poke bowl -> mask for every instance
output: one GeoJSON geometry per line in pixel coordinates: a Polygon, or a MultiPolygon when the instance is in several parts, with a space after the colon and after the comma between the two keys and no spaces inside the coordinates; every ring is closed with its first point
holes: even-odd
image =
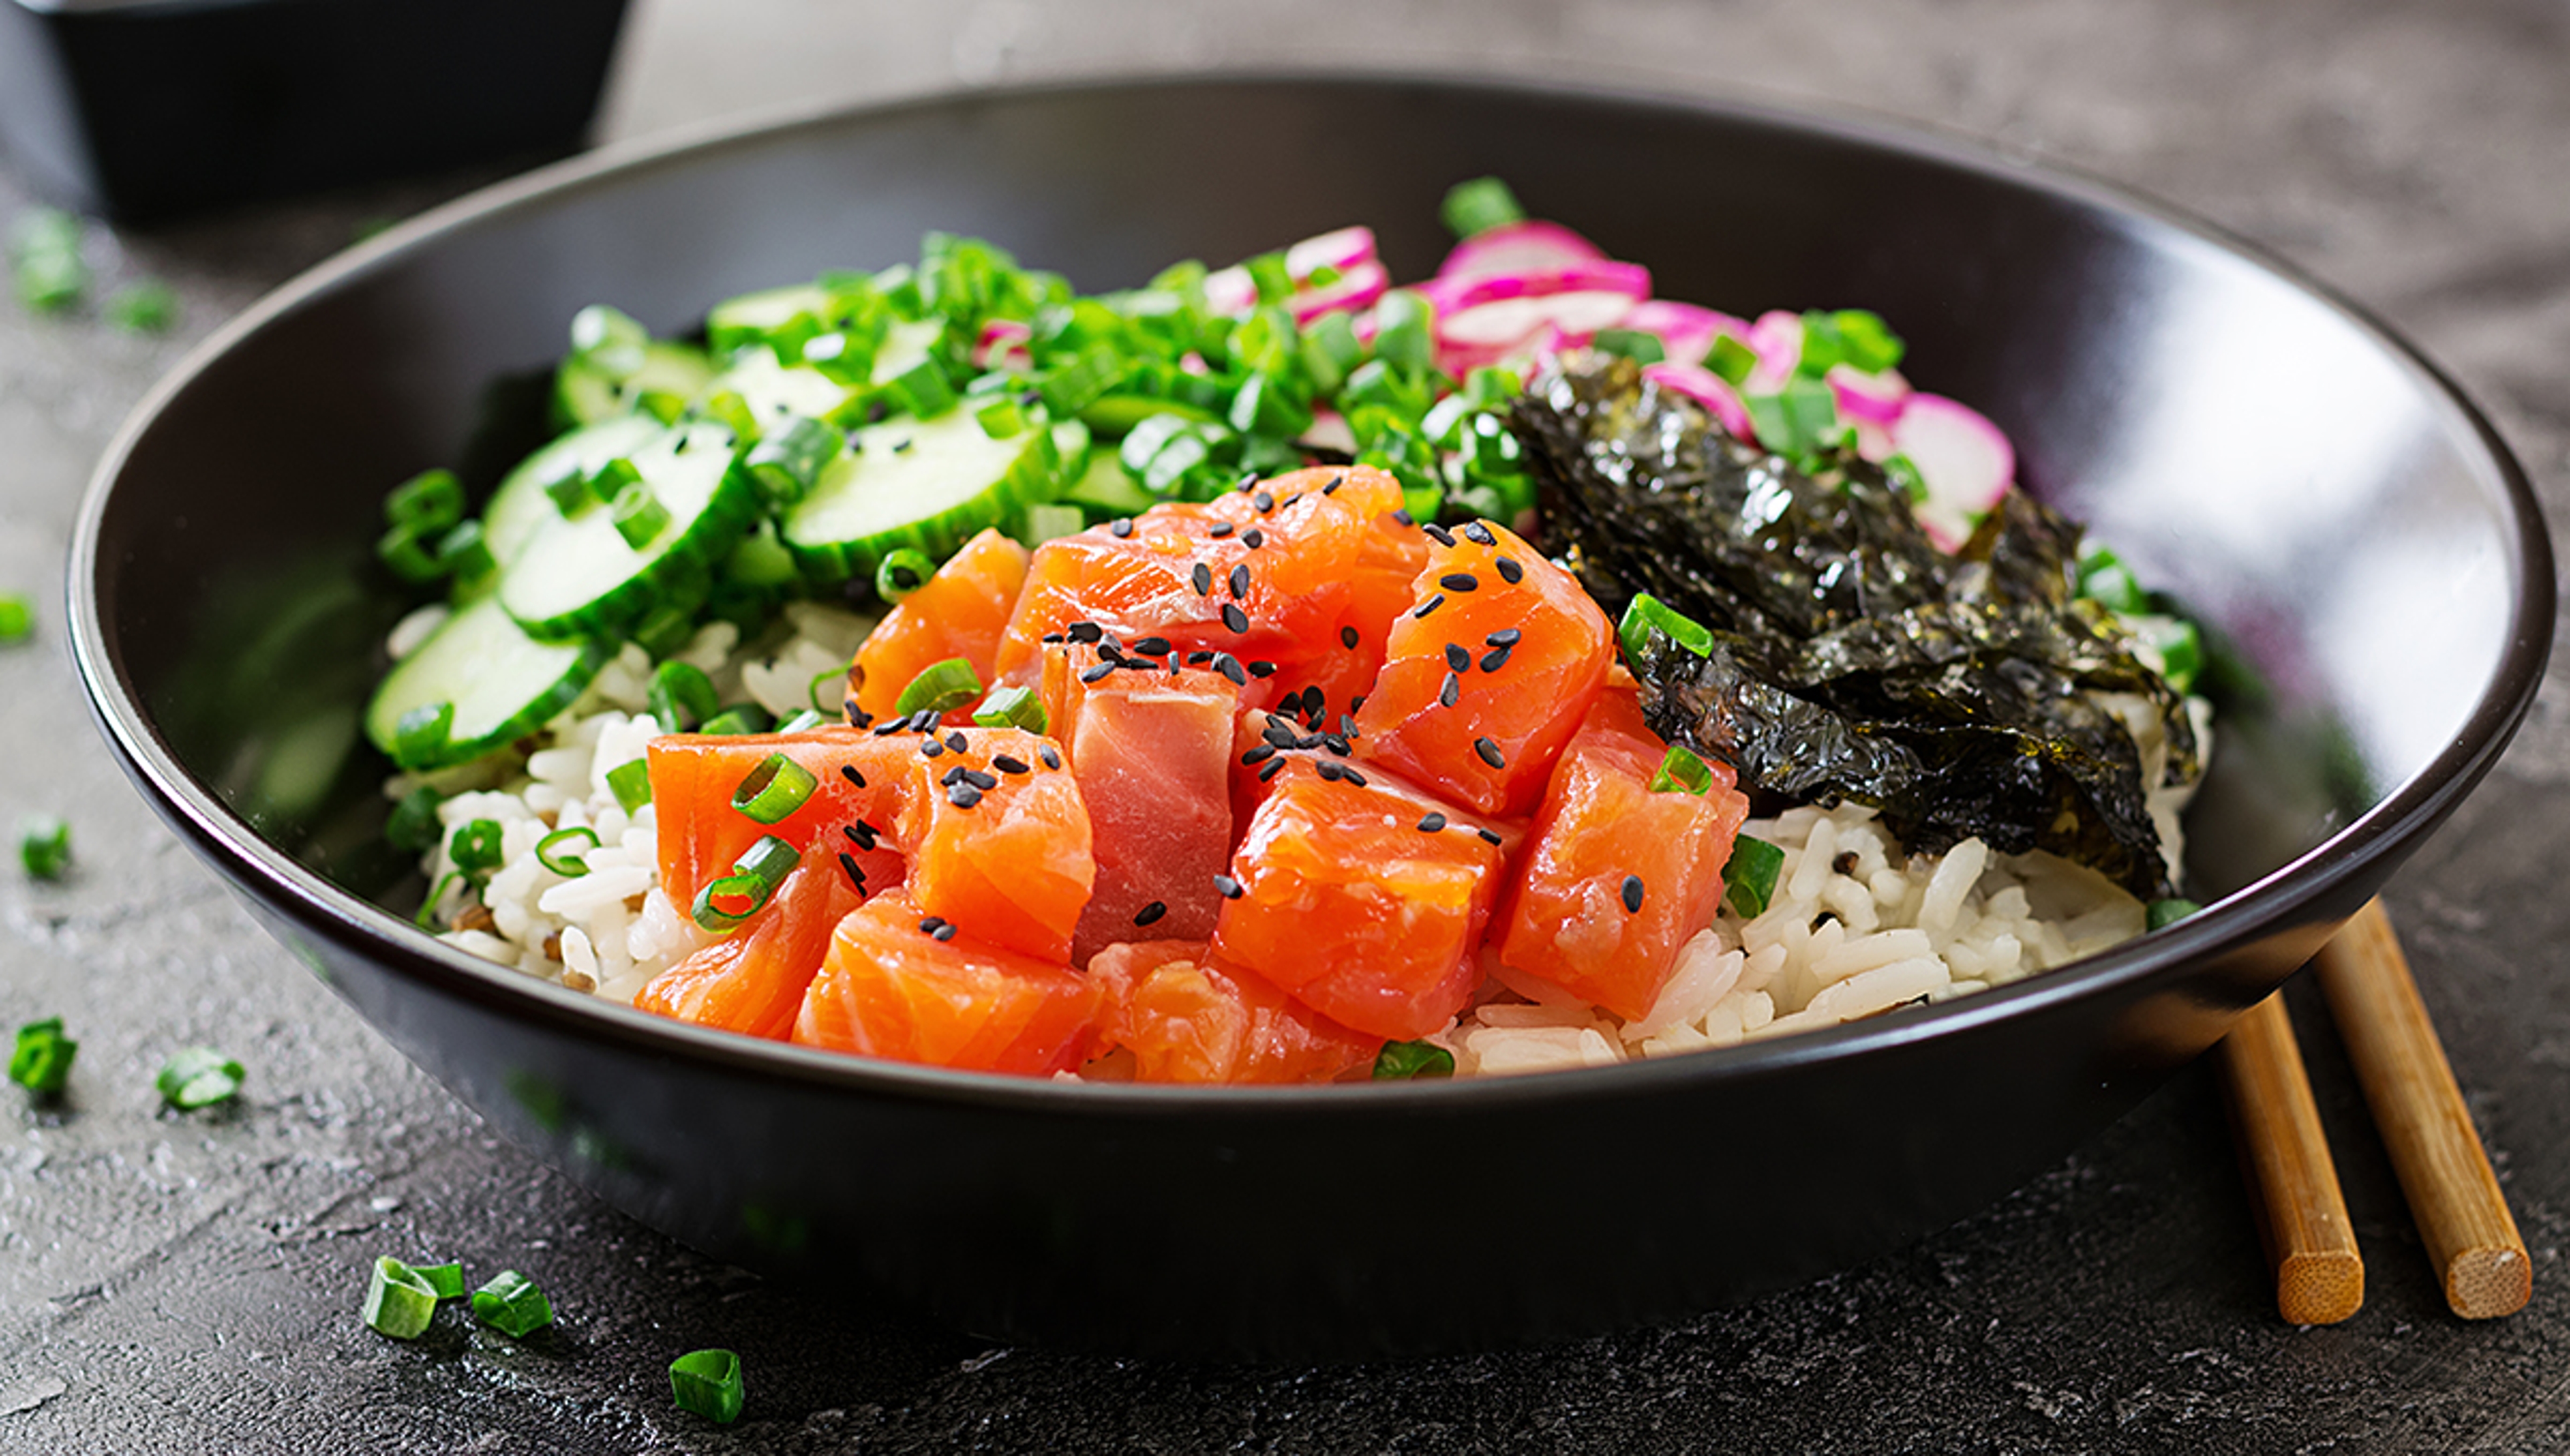
{"type": "MultiPolygon", "coordinates": [[[[1548,1341],[1690,1312],[1842,1269],[1970,1214],[2055,1162],[2218,1038],[2362,904],[2487,771],[2530,701],[2548,651],[2553,589],[2548,541],[2522,473],[2478,413],[2417,354],[2359,311],[2204,226],[2112,189],[1867,120],[1526,86],[1384,80],[1247,79],[1071,86],[800,118],[684,145],[569,163],[444,207],[290,283],[206,345],[154,393],[101,464],[73,547],[75,653],[110,741],[146,794],[303,963],[494,1126],[614,1206],[712,1255],[811,1286],[844,1286],[994,1337],[1131,1354],[1249,1357],[1390,1353],[1548,1341]],[[2050,971],[1832,1027],[1541,1075],[1204,1088],[999,1074],[761,1040],[653,1014],[473,954],[411,922],[448,891],[387,840],[391,736],[366,723],[405,598],[378,557],[388,488],[445,463],[480,497],[540,440],[567,324],[602,301],[655,339],[688,335],[721,299],[910,256],[926,232],[980,236],[1087,291],[1135,287],[1182,257],[1218,264],[1359,222],[1392,277],[1425,277],[1446,249],[1435,202],[1457,181],[1494,176],[1618,258],[1648,259],[1660,294],[1738,309],[1861,308],[1900,327],[1916,387],[1971,406],[2006,435],[2027,494],[2083,523],[2204,630],[2217,745],[2186,817],[2185,891],[2201,910],[2050,971]]],[[[556,501],[564,521],[627,513],[606,495],[556,501]]]]}

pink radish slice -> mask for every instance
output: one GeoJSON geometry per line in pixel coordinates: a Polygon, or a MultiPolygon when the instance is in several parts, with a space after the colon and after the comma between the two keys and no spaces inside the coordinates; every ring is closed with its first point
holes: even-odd
{"type": "Polygon", "coordinates": [[[1618,326],[1658,337],[1669,360],[1695,365],[1704,359],[1719,334],[1727,332],[1745,340],[1752,326],[1744,320],[1698,305],[1656,298],[1639,301],[1618,326]]]}
{"type": "Polygon", "coordinates": [[[1737,439],[1755,444],[1756,437],[1747,412],[1738,394],[1728,382],[1702,366],[1677,362],[1672,360],[1645,365],[1641,371],[1645,379],[1704,405],[1737,439]]]}
{"type": "Polygon", "coordinates": [[[1780,390],[1793,375],[1800,361],[1803,336],[1802,320],[1799,314],[1782,311],[1769,311],[1758,318],[1743,341],[1759,358],[1745,385],[1752,393],[1772,393],[1780,390]]]}
{"type": "Polygon", "coordinates": [[[1436,310],[1438,336],[1443,343],[1467,350],[1501,347],[1528,336],[1548,324],[1577,339],[1617,323],[1649,292],[1649,273],[1640,265],[1594,260],[1558,268],[1461,278],[1435,278],[1420,288],[1436,310]]]}
{"type": "Polygon", "coordinates": [[[1327,313],[1368,308],[1389,289],[1389,273],[1378,260],[1366,259],[1344,268],[1333,283],[1302,288],[1287,301],[1298,324],[1307,324],[1327,313]]]}
{"type": "Polygon", "coordinates": [[[1605,258],[1605,252],[1576,232],[1558,224],[1537,219],[1526,219],[1488,229],[1457,244],[1440,266],[1439,278],[1528,271],[1605,258]]]}
{"type": "MultiPolygon", "coordinates": [[[[1308,289],[1303,287],[1315,272],[1326,266],[1346,275],[1368,266],[1379,274],[1383,271],[1376,259],[1376,239],[1370,228],[1358,224],[1306,238],[1285,249],[1286,274],[1299,286],[1290,303],[1301,314],[1308,289]]],[[[1256,285],[1244,265],[1234,265],[1208,274],[1203,282],[1208,306],[1216,313],[1232,316],[1246,314],[1257,302],[1256,285]]],[[[1335,301],[1314,305],[1309,316],[1360,304],[1335,301]]],[[[1341,288],[1341,282],[1320,285],[1323,292],[1341,288]]]]}
{"type": "Polygon", "coordinates": [[[1896,371],[1888,370],[1878,374],[1863,373],[1846,364],[1838,364],[1829,369],[1826,377],[1833,390],[1840,416],[1861,426],[1869,423],[1889,428],[1899,419],[1913,391],[1907,380],[1896,371]]]}
{"type": "Polygon", "coordinates": [[[1313,423],[1297,441],[1298,445],[1333,450],[1353,456],[1357,444],[1352,429],[1343,415],[1324,406],[1315,408],[1313,423]]]}
{"type": "Polygon", "coordinates": [[[1626,311],[1650,295],[1650,273],[1642,265],[1603,259],[1591,259],[1550,266],[1463,276],[1441,275],[1416,287],[1432,303],[1441,319],[1490,304],[1570,293],[1599,293],[1620,295],[1626,311]]]}
{"type": "Polygon", "coordinates": [[[1370,228],[1363,225],[1353,225],[1310,237],[1288,246],[1285,258],[1288,275],[1298,283],[1305,282],[1322,267],[1330,267],[1344,272],[1377,259],[1376,238],[1370,228]]]}
{"type": "Polygon", "coordinates": [[[1987,418],[1956,401],[1925,393],[1913,393],[1890,432],[1892,446],[1917,467],[1928,497],[1917,510],[1922,524],[1940,546],[1950,550],[1967,539],[1974,522],[2001,499],[2012,483],[2015,463],[2013,450],[2003,433],[1987,418]]]}
{"type": "Polygon", "coordinates": [[[1003,364],[1019,366],[1031,364],[1032,359],[1024,347],[1032,336],[1032,327],[1024,321],[994,318],[986,322],[971,357],[977,367],[990,368],[1003,364]]]}
{"type": "Polygon", "coordinates": [[[1546,357],[1585,340],[1585,334],[1574,338],[1553,324],[1546,323],[1527,334],[1499,345],[1462,346],[1441,338],[1437,348],[1437,362],[1441,371],[1460,379],[1476,368],[1499,364],[1522,365],[1546,357]]]}

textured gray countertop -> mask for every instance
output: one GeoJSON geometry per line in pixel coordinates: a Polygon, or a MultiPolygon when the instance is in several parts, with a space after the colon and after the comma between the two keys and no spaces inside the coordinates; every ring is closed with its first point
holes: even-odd
{"type": "MultiPolygon", "coordinates": [[[[2366,1308],[2340,1327],[2295,1329],[2277,1319],[2212,1081],[2200,1067],[2012,1198],[1901,1254],[1755,1304],[1560,1349],[1363,1367],[1199,1369],[1009,1350],[857,1308],[824,1307],[707,1261],[600,1207],[486,1130],[289,961],[125,784],[87,720],[54,609],[78,491],[118,420],[196,337],[379,217],[448,195],[464,178],[126,235],[124,266],[171,278],[188,307],[177,337],[146,341],[0,304],[0,576],[46,606],[38,641],[0,654],[0,816],[57,811],[74,823],[80,869],[60,886],[0,875],[0,1024],[59,1013],[83,1043],[74,1096],[53,1110],[0,1096],[0,1452],[223,1452],[1456,1451],[2534,1452],[2570,1449],[2570,1294],[2560,1257],[2570,1208],[2570,984],[2556,973],[2570,935],[2570,729],[2557,680],[2492,778],[2387,893],[2535,1260],[2534,1303],[2513,1319],[2469,1325],[2446,1313],[2335,1040],[2313,1003],[2297,1010],[2370,1272],[2366,1308]],[[417,1345],[379,1339],[355,1315],[377,1253],[526,1270],[554,1296],[558,1331],[524,1346],[447,1321],[417,1345]],[[677,1351],[733,1346],[749,1369],[748,1414],[721,1430],[670,1409],[663,1366],[677,1351]],[[151,1075],[171,1049],[204,1041],[250,1064],[239,1105],[185,1117],[157,1111],[151,1075]]],[[[2405,329],[2490,412],[2561,520],[2570,472],[2570,10],[2557,0],[1956,0],[1919,7],[1808,0],[1331,0],[1314,4],[993,0],[951,7],[799,0],[640,0],[605,126],[625,138],[771,103],[1115,71],[1270,65],[1545,74],[1668,91],[1753,88],[1931,123],[2159,194],[2289,257],[2405,329]]],[[[1526,1258],[1498,1225],[1464,1260],[1526,1258]]],[[[0,225],[28,200],[0,163],[0,225]]]]}

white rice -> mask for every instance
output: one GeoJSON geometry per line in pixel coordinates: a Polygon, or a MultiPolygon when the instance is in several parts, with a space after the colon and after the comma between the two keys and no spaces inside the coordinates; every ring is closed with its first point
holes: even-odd
{"type": "MultiPolygon", "coordinates": [[[[1743,829],[1785,852],[1771,904],[1753,920],[1726,911],[1686,946],[1650,1012],[1628,1022],[1486,957],[1483,999],[1432,1040],[1454,1053],[1460,1073],[1490,1075],[1603,1065],[1807,1031],[2013,982],[2140,934],[2146,908],[2104,877],[2048,854],[2002,855],[1969,838],[1939,856],[1907,856],[1866,807],[1797,808],[1743,829]]],[[[445,842],[424,860],[450,945],[548,980],[629,1002],[650,979],[711,939],[657,890],[655,810],[647,804],[629,817],[608,785],[608,773],[639,758],[660,727],[645,710],[652,661],[629,643],[574,705],[544,729],[530,755],[427,779],[449,795],[438,812],[446,833],[477,818],[501,824],[504,856],[475,909],[453,881],[445,842]],[[581,852],[590,873],[568,879],[542,866],[535,846],[554,829],[590,827],[601,845],[581,852]]],[[[871,622],[830,605],[794,603],[767,645],[744,649],[731,625],[709,624],[673,656],[707,672],[721,701],[753,700],[780,718],[805,707],[815,677],[844,671],[871,622]]],[[[2146,699],[2107,700],[2134,730],[2148,784],[2157,785],[2166,754],[2156,715],[2146,699]]],[[[2178,818],[2193,785],[2154,790],[2149,804],[2174,874],[2183,850],[2178,818]]],[[[394,630],[394,646],[413,649],[437,623],[417,613],[394,630]]],[[[2200,749],[2210,751],[2210,710],[2190,698],[2200,749]]],[[[425,781],[401,775],[386,786],[396,800],[425,781]]]]}

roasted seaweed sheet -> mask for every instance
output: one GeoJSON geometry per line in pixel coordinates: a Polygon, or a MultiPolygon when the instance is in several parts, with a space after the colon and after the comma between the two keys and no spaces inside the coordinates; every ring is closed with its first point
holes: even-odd
{"type": "Polygon", "coordinates": [[[1545,544],[1613,615],[1644,591],[1713,629],[1713,650],[1701,656],[1656,631],[1634,666],[1654,730],[1735,764],[1748,788],[1797,802],[1870,804],[1912,852],[1938,853],[1971,835],[2004,852],[2044,849],[2094,869],[2146,901],[2175,894],[2145,800],[2142,763],[2131,733],[2096,694],[2138,693],[2156,706],[2168,741],[2165,781],[2182,783],[2198,773],[2195,739],[2180,695],[2135,658],[2110,612],[2074,594],[2080,527],[2021,492],[2011,492],[1955,555],[1940,552],[1917,523],[1904,493],[1876,467],[1844,451],[1801,466],[1739,442],[1690,400],[1657,387],[1626,359],[1574,354],[1538,373],[1513,417],[1537,487],[1545,544]]]}

